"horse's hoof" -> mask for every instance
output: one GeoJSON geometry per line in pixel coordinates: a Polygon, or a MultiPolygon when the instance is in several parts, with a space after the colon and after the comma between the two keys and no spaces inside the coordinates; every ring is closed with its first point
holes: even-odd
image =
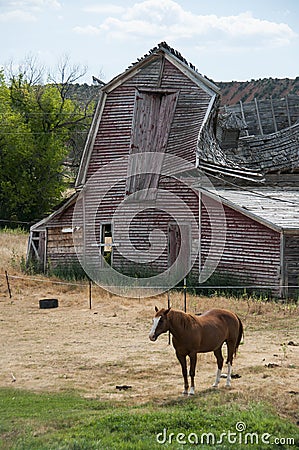
{"type": "Polygon", "coordinates": [[[229,384],[230,385],[226,384],[225,386],[227,389],[231,389],[231,385],[229,384]]]}
{"type": "Polygon", "coordinates": [[[188,391],[183,391],[182,394],[183,395],[187,396],[188,395],[188,391]]]}
{"type": "Polygon", "coordinates": [[[195,393],[194,389],[191,388],[189,392],[190,397],[191,396],[196,394],[195,393]]]}
{"type": "Polygon", "coordinates": [[[212,387],[216,389],[217,387],[218,389],[218,384],[213,384],[212,387]]]}

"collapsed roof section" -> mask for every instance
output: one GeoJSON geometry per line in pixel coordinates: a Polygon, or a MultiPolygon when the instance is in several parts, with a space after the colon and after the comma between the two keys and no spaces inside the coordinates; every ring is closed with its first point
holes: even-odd
{"type": "Polygon", "coordinates": [[[266,175],[267,174],[285,172],[299,172],[299,97],[294,95],[278,100],[257,100],[243,105],[241,101],[238,105],[228,106],[220,109],[217,115],[202,134],[198,147],[198,153],[199,167],[213,172],[219,166],[224,168],[228,166],[233,170],[238,167],[243,169],[245,174],[251,171],[266,175]]]}

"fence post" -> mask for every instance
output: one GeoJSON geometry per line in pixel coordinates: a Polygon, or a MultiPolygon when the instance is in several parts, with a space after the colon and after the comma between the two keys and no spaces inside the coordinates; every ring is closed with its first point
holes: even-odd
{"type": "MultiPolygon", "coordinates": [[[[168,290],[167,294],[168,304],[168,308],[170,308],[170,291],[168,290]]],[[[168,344],[169,346],[171,342],[170,331],[168,333],[168,344]]]]}
{"type": "Polygon", "coordinates": [[[92,309],[92,283],[90,279],[89,280],[89,309],[92,309]]]}
{"type": "Polygon", "coordinates": [[[11,292],[9,280],[7,271],[5,269],[5,273],[7,285],[10,299],[12,298],[12,294],[11,292]]]}
{"type": "Polygon", "coordinates": [[[183,291],[184,293],[184,311],[186,314],[187,310],[187,281],[185,276],[184,281],[183,291]]]}

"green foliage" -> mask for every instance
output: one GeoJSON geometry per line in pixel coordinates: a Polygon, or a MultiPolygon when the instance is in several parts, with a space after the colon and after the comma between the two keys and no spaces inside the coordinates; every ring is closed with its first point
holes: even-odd
{"type": "Polygon", "coordinates": [[[213,390],[193,399],[183,398],[168,402],[131,407],[102,402],[92,399],[84,399],[72,394],[36,394],[19,390],[0,389],[1,420],[0,427],[0,436],[3,449],[69,450],[73,449],[130,450],[140,450],[164,448],[194,448],[194,445],[188,443],[187,437],[192,433],[194,442],[195,434],[199,439],[200,448],[228,449],[233,448],[240,449],[257,448],[261,450],[273,448],[273,442],[275,438],[281,439],[294,438],[294,445],[283,444],[281,448],[294,448],[298,442],[298,430],[296,425],[280,418],[268,407],[260,403],[240,404],[236,396],[213,390]],[[218,442],[222,433],[227,433],[221,444],[207,443],[208,433],[212,433],[218,442]],[[258,445],[250,445],[250,434],[245,444],[245,433],[252,433],[259,438],[258,445]],[[246,429],[239,432],[236,427],[238,423],[245,424],[246,429]],[[177,437],[187,440],[186,444],[177,443],[177,437]],[[236,439],[234,444],[228,441],[228,433],[231,433],[230,439],[236,439]],[[263,437],[271,443],[262,442],[263,437]],[[162,443],[165,435],[167,441],[162,443]]]}
{"type": "Polygon", "coordinates": [[[0,213],[0,219],[32,222],[44,216],[61,200],[62,194],[66,187],[64,163],[70,151],[70,145],[74,133],[78,133],[82,127],[86,127],[90,122],[90,115],[87,120],[86,111],[75,102],[66,97],[66,87],[58,84],[35,85],[30,83],[22,73],[14,77],[6,84],[2,73],[0,73],[0,213]]]}

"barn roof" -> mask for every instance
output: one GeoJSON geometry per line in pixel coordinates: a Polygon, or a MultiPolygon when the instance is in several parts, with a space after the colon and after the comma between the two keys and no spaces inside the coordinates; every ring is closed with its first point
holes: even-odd
{"type": "Polygon", "coordinates": [[[293,171],[299,169],[299,122],[290,127],[267,135],[262,135],[243,137],[239,139],[238,147],[237,151],[228,149],[226,154],[237,163],[248,169],[254,170],[261,169],[264,173],[282,171],[293,171]]]}
{"type": "MultiPolygon", "coordinates": [[[[283,231],[291,233],[299,233],[299,205],[298,190],[293,190],[269,188],[241,189],[217,189],[217,194],[220,198],[222,203],[264,224],[269,227],[279,231],[283,231]]],[[[215,197],[215,193],[207,191],[205,193],[215,197]]]]}
{"type": "MultiPolygon", "coordinates": [[[[231,106],[226,106],[221,109],[217,119],[217,126],[231,130],[240,129],[240,136],[237,143],[234,147],[225,146],[225,158],[233,164],[252,171],[260,171],[265,174],[279,172],[291,172],[299,170],[299,96],[290,95],[285,98],[280,99],[254,100],[253,102],[236,104],[231,106]]],[[[205,146],[201,151],[201,158],[203,162],[210,163],[218,163],[217,159],[217,155],[211,146],[205,146]]],[[[220,147],[223,145],[219,142],[220,147]]]]}
{"type": "Polygon", "coordinates": [[[201,74],[192,63],[188,62],[179,52],[171,47],[165,42],[161,42],[142,57],[132,64],[121,74],[115,77],[102,88],[104,91],[108,92],[112,90],[125,80],[132,77],[141,70],[141,68],[162,55],[165,57],[175,65],[191,79],[197,84],[199,85],[211,95],[220,94],[220,89],[214,82],[204,75],[201,74]]]}

